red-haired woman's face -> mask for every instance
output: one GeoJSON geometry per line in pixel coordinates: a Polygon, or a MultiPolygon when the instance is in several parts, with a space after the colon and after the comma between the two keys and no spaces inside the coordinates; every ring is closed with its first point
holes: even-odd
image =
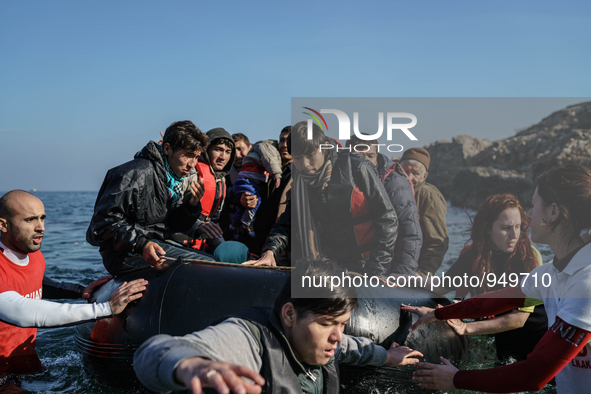
{"type": "Polygon", "coordinates": [[[513,252],[519,239],[521,231],[521,216],[519,210],[516,208],[510,208],[503,211],[493,223],[490,235],[494,250],[509,253],[513,252]]]}

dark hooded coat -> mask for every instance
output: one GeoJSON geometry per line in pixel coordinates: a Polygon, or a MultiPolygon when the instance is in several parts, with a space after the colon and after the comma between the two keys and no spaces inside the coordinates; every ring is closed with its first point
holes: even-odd
{"type": "Polygon", "coordinates": [[[200,220],[203,221],[212,221],[217,223],[223,206],[226,195],[226,176],[232,167],[236,153],[232,137],[224,128],[215,128],[210,130],[206,134],[210,140],[210,146],[217,144],[216,140],[223,138],[232,142],[232,151],[230,159],[223,169],[218,171],[213,169],[210,158],[206,149],[201,155],[197,167],[199,173],[199,177],[204,179],[206,189],[201,201],[203,207],[203,211],[200,220]]]}
{"type": "Polygon", "coordinates": [[[412,186],[405,173],[398,163],[395,163],[382,154],[379,153],[377,170],[380,178],[395,210],[397,215],[399,224],[397,241],[395,246],[394,257],[391,267],[390,272],[400,274],[413,274],[417,271],[419,258],[422,244],[422,233],[417,212],[417,209],[412,186]]]}
{"type": "MultiPolygon", "coordinates": [[[[375,167],[362,155],[355,153],[340,152],[331,156],[334,163],[332,175],[326,190],[320,192],[310,191],[310,206],[312,210],[312,216],[319,224],[321,242],[324,248],[323,252],[350,270],[371,275],[386,277],[390,271],[398,228],[398,219],[386,192],[378,177],[375,167]],[[350,190],[357,190],[363,197],[363,205],[369,206],[369,212],[359,216],[355,214],[350,190]],[[354,227],[365,224],[371,224],[373,233],[371,241],[359,246],[359,239],[354,227]]],[[[292,214],[293,195],[287,202],[287,207],[273,227],[263,248],[263,252],[270,249],[276,257],[291,244],[292,214]]],[[[296,247],[295,259],[300,257],[296,247]]],[[[296,221],[295,228],[299,228],[296,221]]]]}
{"type": "Polygon", "coordinates": [[[95,246],[99,246],[105,268],[112,274],[116,274],[120,269],[125,258],[135,254],[141,255],[144,247],[151,240],[165,240],[171,231],[186,231],[193,225],[201,210],[200,205],[193,207],[189,202],[189,195],[173,204],[166,183],[166,174],[163,161],[155,142],[150,141],[132,160],[109,170],[98,193],[93,215],[86,236],[87,242],[95,246]]]}

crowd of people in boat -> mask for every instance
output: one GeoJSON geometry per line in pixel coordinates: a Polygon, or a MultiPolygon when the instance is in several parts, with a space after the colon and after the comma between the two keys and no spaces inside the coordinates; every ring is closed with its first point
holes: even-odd
{"type": "Polygon", "coordinates": [[[307,124],[303,122],[281,129],[277,140],[265,140],[252,144],[247,136],[241,133],[232,135],[222,128],[215,128],[203,134],[190,120],[172,123],[159,142],[150,141],[133,160],[109,170],[99,192],[87,237],[88,242],[99,247],[106,269],[115,276],[147,265],[155,266],[176,257],[257,265],[288,266],[300,257],[326,254],[351,271],[386,277],[391,273],[433,275],[440,266],[448,246],[445,199],[435,187],[426,182],[430,161],[429,153],[420,147],[407,150],[398,164],[377,151],[377,142],[351,138],[348,149],[321,152],[318,147],[328,139],[319,128],[315,126],[313,139],[307,139],[307,124]],[[296,248],[291,246],[292,208],[295,214],[294,225],[300,230],[296,248]],[[368,150],[358,149],[363,144],[368,150]]]}
{"type": "MultiPolygon", "coordinates": [[[[116,276],[183,258],[260,266],[296,266],[293,274],[326,275],[343,271],[376,276],[384,280],[391,275],[432,276],[440,267],[448,247],[445,200],[436,187],[426,182],[431,163],[429,153],[423,148],[407,149],[397,163],[377,151],[378,142],[353,136],[341,149],[320,150],[321,144],[333,143],[316,124],[310,132],[306,121],[281,129],[278,140],[265,140],[252,144],[246,135],[215,128],[204,133],[188,120],[171,123],[158,142],[151,141],[130,160],[108,171],[98,194],[86,241],[98,247],[106,270],[116,276]]],[[[446,288],[437,289],[442,295],[456,289],[456,297],[470,299],[434,310],[407,305],[403,308],[420,316],[411,330],[435,320],[445,320],[460,335],[495,334],[497,356],[504,361],[517,361],[491,370],[459,371],[444,358],[442,366],[419,361],[414,380],[423,387],[450,390],[457,388],[495,392],[538,390],[555,376],[559,392],[579,392],[591,382],[590,355],[587,344],[591,336],[591,271],[587,259],[591,256],[586,229],[591,227],[591,171],[578,165],[550,169],[538,176],[531,209],[527,215],[518,200],[510,194],[496,194],[485,200],[474,217],[470,241],[446,275],[531,274],[517,286],[446,288]],[[549,245],[556,258],[545,265],[531,241],[549,245]],[[542,284],[542,274],[552,279],[549,286],[542,284]]],[[[380,348],[366,339],[343,336],[343,328],[356,304],[354,290],[346,288],[310,299],[292,298],[289,280],[273,308],[250,310],[186,338],[154,337],[136,353],[136,373],[150,389],[171,390],[188,387],[197,394],[203,385],[212,385],[220,391],[251,392],[339,392],[337,363],[360,365],[403,365],[416,363],[420,352],[404,347],[380,348]]],[[[34,349],[36,327],[53,327],[112,316],[122,312],[129,302],[140,298],[148,283],[143,278],[122,285],[105,304],[57,304],[40,298],[88,298],[108,278],[102,278],[87,287],[44,278],[45,261],[40,251],[46,216],[42,202],[32,194],[17,189],[0,197],[0,371],[7,373],[37,372],[41,367],[34,349]]]]}

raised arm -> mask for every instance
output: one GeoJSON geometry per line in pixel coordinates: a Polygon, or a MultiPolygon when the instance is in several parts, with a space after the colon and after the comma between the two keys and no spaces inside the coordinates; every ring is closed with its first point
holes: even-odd
{"type": "Polygon", "coordinates": [[[370,339],[362,337],[355,337],[343,334],[343,339],[339,346],[336,356],[340,363],[361,366],[370,365],[379,366],[383,365],[395,367],[393,366],[411,365],[416,363],[420,360],[412,357],[421,357],[424,355],[418,351],[409,348],[405,346],[400,346],[394,342],[388,350],[381,346],[373,343],[370,339]]]}
{"type": "Polygon", "coordinates": [[[508,365],[492,369],[459,371],[446,360],[442,358],[444,365],[439,365],[428,363],[418,363],[416,367],[423,368],[413,374],[413,380],[422,387],[431,389],[448,390],[461,389],[499,393],[530,391],[539,391],[579,353],[584,348],[591,338],[591,333],[568,323],[557,317],[555,323],[542,338],[525,361],[518,362],[508,365]],[[561,335],[565,332],[570,335],[561,335]]]}
{"type": "Polygon", "coordinates": [[[466,323],[459,319],[453,319],[447,320],[448,325],[459,335],[482,335],[493,334],[517,329],[523,327],[530,314],[531,313],[520,311],[516,309],[509,313],[490,319],[466,323]]]}
{"type": "Polygon", "coordinates": [[[166,335],[159,335],[151,338],[138,349],[134,356],[134,369],[141,382],[150,390],[161,391],[181,390],[216,383],[211,381],[212,373],[208,374],[212,370],[218,371],[223,376],[228,377],[233,375],[227,370],[232,370],[234,374],[251,378],[260,386],[262,377],[251,371],[259,371],[262,365],[259,343],[248,327],[241,319],[231,318],[218,325],[181,337],[174,337],[166,335]],[[239,365],[247,369],[235,369],[239,365]],[[221,364],[211,364],[217,361],[221,364]]]}
{"type": "Polygon", "coordinates": [[[476,318],[499,314],[517,308],[525,307],[526,301],[528,306],[536,305],[542,303],[540,301],[527,298],[520,288],[507,287],[507,288],[482,294],[464,301],[437,309],[433,309],[424,307],[415,307],[402,305],[402,310],[408,311],[419,315],[419,319],[410,327],[409,331],[413,331],[421,325],[430,323],[437,320],[441,320],[471,318],[476,318]]]}
{"type": "Polygon", "coordinates": [[[21,327],[61,327],[112,316],[120,313],[124,310],[128,303],[141,297],[141,292],[146,289],[147,282],[143,278],[124,284],[114,292],[108,302],[87,304],[66,304],[36,299],[26,298],[14,291],[5,291],[0,294],[0,321],[21,327]]]}
{"type": "Polygon", "coordinates": [[[262,392],[262,386],[265,381],[259,374],[245,367],[225,362],[214,361],[198,357],[190,357],[181,361],[175,369],[174,377],[180,383],[186,387],[194,394],[201,394],[203,386],[211,386],[219,393],[228,393],[230,389],[234,393],[246,394],[250,393],[257,394],[262,392]],[[252,380],[253,384],[242,379],[242,377],[252,380]]]}

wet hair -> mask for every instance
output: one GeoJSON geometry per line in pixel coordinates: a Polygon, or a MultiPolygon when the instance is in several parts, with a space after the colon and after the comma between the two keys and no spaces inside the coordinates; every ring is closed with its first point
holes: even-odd
{"type": "Polygon", "coordinates": [[[232,134],[232,138],[235,144],[241,141],[242,141],[248,146],[252,145],[246,135],[242,133],[234,133],[236,134],[232,134]]]}
{"type": "Polygon", "coordinates": [[[166,130],[163,139],[163,145],[167,143],[170,145],[173,151],[177,151],[181,149],[185,149],[189,151],[204,150],[207,148],[210,139],[198,128],[190,121],[186,120],[172,123],[166,130]]]}
{"type": "Polygon", "coordinates": [[[220,145],[224,145],[232,150],[236,149],[235,148],[234,141],[227,138],[217,138],[211,141],[209,147],[217,146],[220,145]]]}
{"type": "Polygon", "coordinates": [[[320,144],[328,143],[328,140],[321,128],[314,122],[312,126],[312,139],[309,141],[307,137],[308,133],[307,121],[301,121],[292,126],[292,131],[288,137],[287,142],[288,152],[293,155],[310,155],[320,148],[320,144]]]}
{"type": "MultiPolygon", "coordinates": [[[[369,140],[363,140],[359,138],[356,134],[353,134],[347,142],[346,145],[347,146],[366,145],[370,146],[370,149],[372,144],[379,144],[378,140],[377,139],[369,140]]],[[[363,135],[368,136],[369,134],[364,133],[360,133],[363,135]]]]}
{"type": "Polygon", "coordinates": [[[303,276],[322,278],[326,276],[342,276],[343,270],[334,261],[324,257],[320,257],[316,259],[305,258],[297,261],[291,273],[292,277],[288,279],[281,292],[275,302],[275,310],[279,315],[283,306],[288,302],[292,303],[299,317],[303,317],[310,313],[333,316],[334,317],[342,315],[357,308],[358,304],[354,287],[342,286],[334,287],[332,292],[329,287],[314,287],[297,289],[309,295],[313,298],[292,298],[292,281],[301,286],[303,276]]]}
{"type": "Polygon", "coordinates": [[[538,194],[541,198],[545,207],[555,203],[560,213],[560,218],[553,223],[549,224],[550,231],[555,229],[563,220],[567,220],[577,233],[581,230],[591,226],[591,172],[586,168],[576,165],[568,165],[548,170],[539,175],[535,181],[537,185],[538,194]]]}
{"type": "MultiPolygon", "coordinates": [[[[476,276],[480,277],[485,273],[489,273],[494,272],[491,265],[493,249],[493,244],[490,233],[494,223],[503,212],[508,209],[518,209],[521,218],[520,235],[515,247],[508,260],[506,271],[507,274],[514,273],[519,274],[525,271],[529,272],[538,266],[537,260],[531,245],[531,242],[527,233],[529,226],[529,221],[524,210],[516,197],[511,194],[497,194],[487,198],[480,206],[473,220],[471,230],[471,238],[472,244],[469,251],[472,262],[472,270],[476,276]]],[[[487,292],[486,283],[482,283],[481,289],[487,292]]],[[[497,271],[497,275],[503,274],[497,271]]]]}

